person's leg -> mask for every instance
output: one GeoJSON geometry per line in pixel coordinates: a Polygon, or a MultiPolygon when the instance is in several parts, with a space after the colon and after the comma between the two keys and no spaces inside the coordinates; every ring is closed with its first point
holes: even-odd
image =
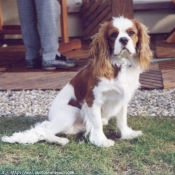
{"type": "Polygon", "coordinates": [[[41,48],[39,35],[38,33],[37,22],[36,13],[35,4],[34,0],[17,0],[18,9],[20,21],[22,33],[24,44],[26,48],[26,60],[28,60],[37,59],[40,55],[40,48],[41,48]]]}
{"type": "Polygon", "coordinates": [[[41,50],[43,62],[42,65],[44,69],[66,68],[71,67],[75,67],[76,63],[77,62],[68,60],[66,57],[62,56],[61,55],[58,51],[58,46],[59,48],[58,41],[58,20],[60,16],[60,10],[61,12],[60,5],[58,1],[59,0],[35,0],[36,5],[37,17],[38,24],[40,37],[41,43],[41,50]]]}
{"type": "Polygon", "coordinates": [[[58,0],[35,0],[36,5],[37,17],[39,30],[41,45],[41,51],[43,60],[47,61],[51,60],[55,60],[56,53],[57,55],[58,53],[58,21],[60,13],[60,6],[58,0]]]}

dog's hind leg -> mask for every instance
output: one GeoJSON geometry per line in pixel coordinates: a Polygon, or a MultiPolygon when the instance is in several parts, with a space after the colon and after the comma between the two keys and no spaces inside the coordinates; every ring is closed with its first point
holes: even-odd
{"type": "MultiPolygon", "coordinates": [[[[64,145],[65,145],[70,141],[66,138],[62,138],[55,135],[55,129],[56,123],[53,121],[49,121],[45,123],[42,123],[42,126],[44,133],[41,137],[41,140],[44,140],[50,143],[54,143],[64,145]]],[[[60,129],[61,131],[61,128],[57,128],[57,130],[58,134],[60,129]]]]}
{"type": "Polygon", "coordinates": [[[46,141],[51,143],[55,143],[63,145],[67,144],[70,141],[66,138],[62,138],[55,135],[61,133],[66,133],[73,134],[78,132],[76,131],[80,128],[76,127],[79,116],[79,109],[69,105],[63,107],[65,108],[57,108],[52,111],[54,112],[49,115],[52,115],[50,121],[44,121],[41,123],[39,123],[30,129],[22,132],[14,133],[11,137],[5,136],[0,139],[4,142],[13,143],[18,142],[16,143],[31,144],[36,143],[36,142],[45,140],[46,141]]]}
{"type": "Polygon", "coordinates": [[[65,138],[61,138],[56,136],[55,135],[59,133],[63,133],[70,129],[74,124],[76,122],[77,116],[77,111],[75,107],[75,109],[71,109],[74,107],[69,106],[64,111],[60,110],[59,112],[53,114],[55,115],[51,121],[44,121],[41,123],[39,123],[30,129],[22,132],[15,133],[11,136],[5,136],[0,139],[4,142],[13,143],[17,142],[18,143],[27,144],[31,144],[35,143],[39,141],[45,140],[52,143],[55,143],[63,145],[67,144],[69,141],[69,140],[65,138]]]}
{"type": "Polygon", "coordinates": [[[44,137],[43,136],[44,140],[45,140],[50,143],[54,143],[62,145],[65,145],[70,142],[69,141],[67,138],[62,138],[55,135],[51,133],[50,132],[48,129],[47,131],[44,137]]]}
{"type": "MultiPolygon", "coordinates": [[[[70,105],[67,105],[63,107],[65,108],[59,108],[53,110],[55,111],[50,111],[50,112],[49,116],[51,120],[49,126],[48,124],[47,129],[51,134],[55,135],[60,133],[71,134],[75,134],[85,129],[85,126],[83,126],[83,121],[80,116],[80,110],[77,108],[70,105]]],[[[52,142],[52,139],[51,140],[49,136],[47,140],[47,141],[52,142]]],[[[54,141],[55,138],[57,141],[57,137],[52,137],[54,141]]],[[[65,141],[66,143],[66,140],[65,141]]]]}

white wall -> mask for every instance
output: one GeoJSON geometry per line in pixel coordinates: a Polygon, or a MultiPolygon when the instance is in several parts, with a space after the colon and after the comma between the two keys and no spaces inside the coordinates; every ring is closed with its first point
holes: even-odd
{"type": "Polygon", "coordinates": [[[168,10],[159,10],[153,11],[155,10],[151,10],[149,11],[135,12],[134,15],[134,17],[140,19],[148,28],[151,34],[152,33],[169,33],[174,27],[175,29],[175,14],[172,12],[168,10]]]}
{"type": "Polygon", "coordinates": [[[3,19],[4,24],[9,24],[7,25],[15,24],[19,24],[18,15],[17,7],[16,2],[16,0],[0,0],[1,2],[2,7],[3,19]]]}
{"type": "MultiPolygon", "coordinates": [[[[136,12],[135,11],[134,16],[142,21],[148,28],[151,34],[152,33],[167,33],[171,31],[175,26],[175,13],[168,10],[159,10],[153,11],[155,10],[151,10],[149,11],[142,11],[136,12]]],[[[18,14],[17,9],[16,0],[0,0],[2,5],[3,18],[4,24],[9,24],[7,25],[14,24],[19,24],[18,14]]],[[[81,18],[79,14],[69,14],[68,25],[69,23],[69,36],[80,36],[82,35],[81,24],[81,18]]],[[[70,5],[72,5],[76,3],[82,1],[80,0],[67,0],[67,4],[70,5]]],[[[161,1],[159,0],[133,0],[136,1],[161,1]]],[[[170,0],[160,0],[163,1],[172,1],[170,0]]],[[[59,31],[59,35],[60,37],[60,33],[59,31]]]]}

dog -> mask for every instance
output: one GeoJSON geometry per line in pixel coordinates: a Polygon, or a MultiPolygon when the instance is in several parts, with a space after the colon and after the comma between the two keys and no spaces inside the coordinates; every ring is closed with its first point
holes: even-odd
{"type": "Polygon", "coordinates": [[[49,142],[64,145],[68,143],[69,139],[56,136],[57,133],[74,134],[84,131],[86,135],[89,135],[90,142],[99,147],[107,147],[114,146],[115,142],[113,140],[107,139],[103,131],[103,125],[107,125],[109,120],[114,117],[117,119],[117,128],[121,133],[121,139],[132,139],[142,135],[142,131],[133,131],[127,124],[127,105],[131,99],[136,89],[140,86],[139,81],[139,74],[148,69],[152,57],[152,53],[149,46],[150,38],[147,33],[147,28],[140,22],[136,19],[129,19],[122,17],[114,17],[111,21],[105,22],[101,25],[98,33],[94,35],[90,48],[90,54],[93,61],[77,73],[58,94],[50,108],[48,120],[38,124],[29,130],[13,134],[13,135],[9,137],[5,136],[1,138],[3,142],[15,143],[16,142],[25,144],[27,143],[32,144],[41,140],[45,140],[49,142]]]}

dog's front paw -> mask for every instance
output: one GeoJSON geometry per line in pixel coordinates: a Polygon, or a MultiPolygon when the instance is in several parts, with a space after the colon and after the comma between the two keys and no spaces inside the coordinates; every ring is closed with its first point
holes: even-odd
{"type": "Polygon", "coordinates": [[[102,147],[109,147],[114,146],[115,142],[113,140],[109,139],[108,140],[104,134],[100,134],[100,135],[97,136],[97,134],[95,137],[91,135],[90,138],[91,143],[92,143],[97,146],[102,147]]]}
{"type": "Polygon", "coordinates": [[[110,139],[107,139],[103,141],[103,144],[102,142],[100,146],[103,147],[109,147],[114,146],[115,142],[114,141],[110,139]]]}
{"type": "Polygon", "coordinates": [[[69,140],[66,138],[58,138],[58,144],[60,144],[64,146],[65,145],[69,143],[69,140]]]}
{"type": "Polygon", "coordinates": [[[104,118],[102,118],[102,124],[104,125],[108,125],[108,120],[104,118]]]}
{"type": "Polygon", "coordinates": [[[90,141],[95,145],[101,147],[109,147],[114,146],[115,142],[113,140],[109,139],[104,139],[106,140],[96,141],[90,141]]]}
{"type": "Polygon", "coordinates": [[[143,134],[142,131],[135,131],[130,128],[128,128],[128,130],[126,132],[122,133],[121,139],[125,139],[130,140],[138,137],[142,135],[143,134]]]}

